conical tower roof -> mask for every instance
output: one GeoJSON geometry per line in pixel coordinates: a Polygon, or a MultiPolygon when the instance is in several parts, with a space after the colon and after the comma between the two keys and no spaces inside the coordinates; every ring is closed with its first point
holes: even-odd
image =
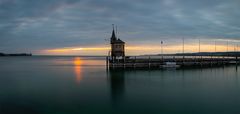
{"type": "Polygon", "coordinates": [[[111,43],[117,40],[117,38],[115,34],[114,26],[113,24],[113,29],[111,39],[111,43]]]}

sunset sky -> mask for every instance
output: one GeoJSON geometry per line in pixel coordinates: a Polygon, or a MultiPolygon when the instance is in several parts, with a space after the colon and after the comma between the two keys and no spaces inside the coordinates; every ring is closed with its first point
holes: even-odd
{"type": "Polygon", "coordinates": [[[126,42],[126,55],[157,54],[161,52],[160,42],[164,41],[163,48],[164,53],[182,53],[182,39],[185,38],[185,52],[198,52],[199,48],[199,39],[201,44],[201,51],[215,51],[215,41],[216,43],[216,51],[227,51],[227,41],[229,51],[240,51],[240,24],[239,20],[240,16],[240,0],[0,0],[0,52],[9,53],[17,53],[24,52],[39,55],[106,55],[110,47],[109,42],[112,30],[112,24],[118,25],[118,31],[117,36],[126,42]]]}

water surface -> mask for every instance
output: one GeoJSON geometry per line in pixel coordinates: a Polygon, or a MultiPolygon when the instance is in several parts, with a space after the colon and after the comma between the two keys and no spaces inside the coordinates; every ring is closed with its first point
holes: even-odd
{"type": "Polygon", "coordinates": [[[0,57],[0,114],[18,114],[22,113],[27,114],[84,114],[117,113],[121,114],[125,113],[134,114],[146,113],[159,114],[161,113],[166,114],[204,114],[208,113],[215,114],[233,114],[240,113],[240,76],[240,67],[232,66],[220,67],[216,68],[168,70],[121,70],[107,71],[105,65],[105,57],[56,57],[34,56],[32,57],[0,57]]]}

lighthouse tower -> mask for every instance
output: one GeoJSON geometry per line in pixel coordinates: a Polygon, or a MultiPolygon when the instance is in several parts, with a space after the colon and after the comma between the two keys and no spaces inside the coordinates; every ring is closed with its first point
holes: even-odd
{"type": "Polygon", "coordinates": [[[113,26],[112,35],[110,39],[111,47],[111,55],[112,59],[115,59],[120,57],[124,58],[125,56],[125,42],[124,42],[118,38],[117,38],[115,34],[114,25],[113,26]]]}

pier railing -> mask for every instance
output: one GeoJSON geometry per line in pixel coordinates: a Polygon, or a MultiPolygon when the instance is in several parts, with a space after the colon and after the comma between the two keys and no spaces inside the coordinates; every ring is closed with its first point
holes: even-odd
{"type": "Polygon", "coordinates": [[[111,57],[107,57],[107,67],[112,68],[161,68],[165,66],[169,63],[174,64],[177,66],[184,67],[198,67],[215,66],[226,65],[230,64],[234,64],[238,65],[240,63],[239,58],[238,56],[232,57],[234,56],[129,56],[119,59],[112,59],[111,57]]]}

